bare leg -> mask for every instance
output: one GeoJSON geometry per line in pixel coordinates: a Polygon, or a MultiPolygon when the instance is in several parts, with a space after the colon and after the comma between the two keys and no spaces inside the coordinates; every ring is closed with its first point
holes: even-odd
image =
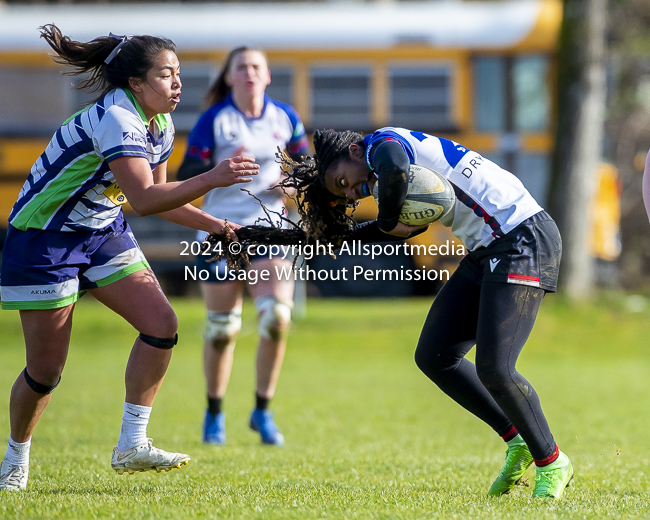
{"type": "Polygon", "coordinates": [[[265,337],[261,337],[257,353],[256,364],[256,394],[263,398],[270,399],[274,397],[286,349],[286,339],[274,340],[265,337]]]}
{"type": "MultiPolygon", "coordinates": [[[[260,336],[256,362],[256,392],[258,396],[268,399],[274,397],[286,349],[286,336],[290,323],[278,323],[277,332],[270,337],[260,336]]],[[[284,302],[291,302],[293,298],[294,280],[279,280],[275,278],[275,266],[290,266],[289,262],[285,260],[274,259],[272,260],[262,260],[255,263],[256,270],[269,270],[271,274],[269,281],[260,281],[256,284],[248,286],[254,299],[266,296],[272,296],[284,302]]]]}
{"type": "MultiPolygon", "coordinates": [[[[106,286],[90,291],[96,299],[124,318],[139,332],[160,338],[171,338],[175,336],[178,326],[176,315],[162,291],[152,271],[142,270],[106,286]]],[[[151,407],[156,395],[163,381],[172,353],[172,349],[161,349],[149,345],[137,338],[133,347],[128,362],[125,375],[126,393],[126,403],[151,407]]]]}
{"type": "MultiPolygon", "coordinates": [[[[234,345],[238,336],[234,334],[232,338],[214,341],[208,339],[204,339],[204,370],[206,379],[207,395],[211,398],[224,398],[227,389],[231,373],[234,357],[234,345]]],[[[225,314],[229,313],[234,309],[240,309],[242,305],[243,293],[243,284],[239,282],[226,282],[222,283],[201,283],[201,288],[205,304],[208,311],[225,314]]]]}
{"type": "Polygon", "coordinates": [[[209,340],[204,340],[204,370],[206,381],[207,395],[212,398],[224,398],[228,386],[234,359],[234,349],[231,347],[220,349],[215,348],[209,340]]]}
{"type": "MultiPolygon", "coordinates": [[[[25,310],[20,312],[26,347],[27,372],[36,381],[47,386],[55,384],[61,375],[67,358],[72,324],[74,304],[59,309],[45,310],[25,310]]],[[[28,441],[51,398],[50,394],[37,393],[28,386],[22,372],[13,385],[10,398],[10,414],[11,438],[15,441],[21,443],[28,441]]]]}

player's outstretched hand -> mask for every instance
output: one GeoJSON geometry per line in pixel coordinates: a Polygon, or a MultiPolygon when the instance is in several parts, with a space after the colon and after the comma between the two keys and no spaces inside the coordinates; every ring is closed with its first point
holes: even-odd
{"type": "Polygon", "coordinates": [[[227,222],[221,219],[215,219],[215,222],[210,230],[210,234],[218,235],[222,233],[225,228],[228,227],[230,238],[235,241],[239,241],[235,231],[243,226],[232,222],[227,222]]]}
{"type": "Polygon", "coordinates": [[[409,225],[399,222],[396,227],[386,233],[388,234],[405,238],[418,231],[426,229],[429,225],[421,225],[417,226],[409,225]]]}
{"type": "Polygon", "coordinates": [[[246,155],[238,155],[224,160],[219,163],[211,170],[205,173],[211,176],[212,183],[214,187],[225,187],[240,183],[247,183],[252,181],[252,176],[257,175],[259,171],[259,164],[255,163],[254,157],[246,155]]]}

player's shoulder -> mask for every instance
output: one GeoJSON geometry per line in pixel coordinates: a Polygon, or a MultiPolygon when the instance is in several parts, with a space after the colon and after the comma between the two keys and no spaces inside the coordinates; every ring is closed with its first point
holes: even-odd
{"type": "Polygon", "coordinates": [[[446,138],[418,131],[395,127],[386,127],[374,132],[370,142],[377,143],[387,140],[395,140],[399,142],[406,148],[410,148],[413,152],[415,156],[425,157],[430,161],[441,161],[448,164],[452,168],[456,168],[463,158],[473,150],[457,142],[446,138]]]}
{"type": "Polygon", "coordinates": [[[375,145],[381,142],[390,141],[395,141],[406,144],[412,144],[413,140],[412,132],[408,129],[397,127],[383,127],[368,135],[364,139],[366,145],[370,144],[375,145]]]}
{"type": "Polygon", "coordinates": [[[103,126],[128,127],[135,131],[145,132],[146,128],[143,117],[123,90],[117,88],[96,102],[91,109],[96,111],[99,119],[103,126]]]}
{"type": "Polygon", "coordinates": [[[231,119],[233,114],[237,115],[237,111],[232,100],[231,96],[227,96],[226,98],[208,107],[199,117],[190,134],[190,141],[203,140],[211,140],[215,129],[221,126],[223,120],[231,119]]]}
{"type": "Polygon", "coordinates": [[[273,106],[280,110],[284,112],[290,117],[295,117],[299,118],[298,114],[294,107],[291,104],[277,100],[266,95],[265,96],[265,103],[268,105],[273,106]]]}
{"type": "Polygon", "coordinates": [[[272,98],[267,95],[265,97],[265,102],[267,109],[272,108],[276,110],[288,118],[291,124],[295,128],[302,127],[301,119],[298,113],[294,107],[288,103],[283,102],[272,98]]]}
{"type": "Polygon", "coordinates": [[[411,163],[415,162],[417,155],[415,147],[408,134],[408,130],[396,127],[383,127],[368,135],[364,139],[364,144],[366,148],[366,160],[370,166],[373,162],[372,158],[377,148],[384,143],[389,142],[394,142],[400,145],[407,155],[411,163]]]}

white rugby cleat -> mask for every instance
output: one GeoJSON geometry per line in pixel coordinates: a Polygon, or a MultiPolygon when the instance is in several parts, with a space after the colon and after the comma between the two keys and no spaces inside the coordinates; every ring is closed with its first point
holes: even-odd
{"type": "Polygon", "coordinates": [[[169,452],[156,448],[152,444],[153,440],[149,437],[147,444],[142,444],[124,452],[119,451],[116,446],[112,453],[111,467],[120,475],[126,472],[130,474],[152,470],[156,470],[159,474],[162,470],[169,471],[175,468],[179,469],[183,466],[187,465],[190,460],[190,456],[186,454],[169,452]]]}
{"type": "Polygon", "coordinates": [[[11,464],[5,460],[3,460],[0,466],[0,490],[9,490],[14,491],[25,490],[27,485],[29,469],[29,465],[17,465],[11,464]]]}

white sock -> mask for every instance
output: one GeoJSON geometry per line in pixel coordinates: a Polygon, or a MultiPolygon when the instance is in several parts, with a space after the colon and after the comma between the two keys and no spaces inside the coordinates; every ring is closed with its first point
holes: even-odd
{"type": "Polygon", "coordinates": [[[124,408],[121,429],[117,445],[118,451],[127,451],[132,448],[147,443],[147,428],[152,408],[128,403],[124,403],[124,408]]]}
{"type": "Polygon", "coordinates": [[[31,443],[31,438],[27,441],[23,443],[15,442],[10,436],[5,457],[5,460],[11,464],[16,465],[29,465],[29,459],[31,443]]]}

